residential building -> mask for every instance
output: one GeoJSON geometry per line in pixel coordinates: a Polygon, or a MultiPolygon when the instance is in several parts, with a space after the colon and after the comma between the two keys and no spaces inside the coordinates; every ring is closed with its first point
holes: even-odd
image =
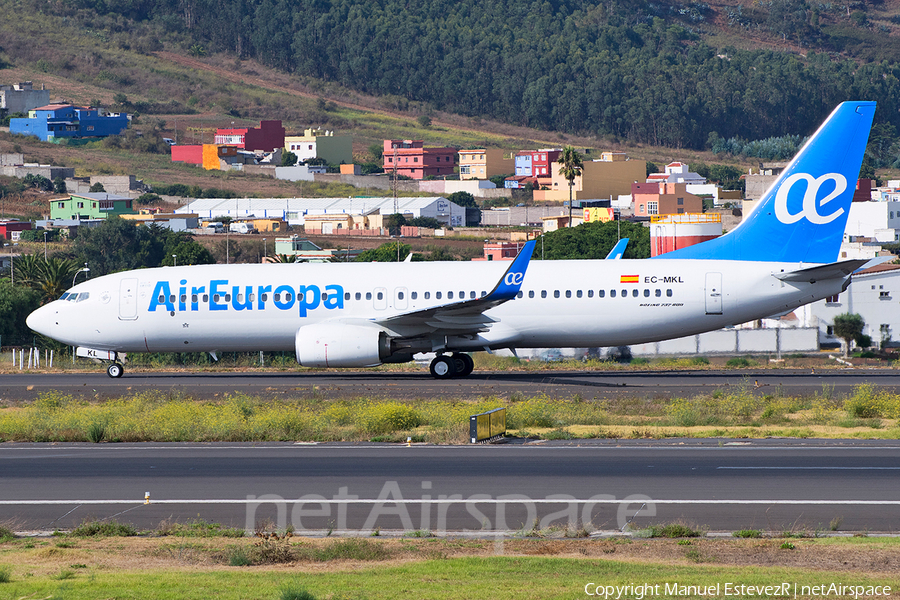
{"type": "Polygon", "coordinates": [[[693,213],[703,213],[702,198],[686,192],[686,183],[633,183],[631,191],[633,199],[635,217],[650,217],[656,215],[663,215],[693,213]]]}
{"type": "Polygon", "coordinates": [[[353,162],[352,149],[352,136],[346,135],[339,136],[334,135],[334,131],[310,128],[305,130],[303,136],[286,136],[284,142],[284,149],[293,153],[297,156],[300,162],[313,158],[320,158],[325,160],[327,164],[349,164],[353,162]]]}
{"type": "Polygon", "coordinates": [[[0,239],[4,239],[12,241],[18,241],[21,231],[31,230],[33,227],[32,223],[28,221],[8,220],[0,220],[0,239]]]}
{"type": "Polygon", "coordinates": [[[30,110],[28,118],[14,118],[10,120],[10,133],[37,137],[44,141],[52,141],[65,138],[103,137],[121,134],[128,126],[130,118],[126,113],[113,113],[101,108],[80,107],[69,104],[53,104],[30,110]]]}
{"type": "Polygon", "coordinates": [[[50,104],[50,93],[42,88],[38,90],[35,90],[31,81],[26,81],[21,83],[0,85],[0,110],[6,111],[6,114],[23,113],[28,113],[30,110],[50,104]]]}
{"type": "Polygon", "coordinates": [[[887,201],[879,202],[851,202],[845,233],[845,241],[853,241],[857,238],[868,238],[883,243],[895,243],[900,242],[900,201],[887,201]]]}
{"type": "Polygon", "coordinates": [[[459,150],[459,175],[461,180],[474,179],[488,179],[492,177],[511,174],[515,167],[513,158],[507,158],[504,150],[497,148],[484,148],[486,149],[464,150],[459,150]]]}
{"type": "MultiPolygon", "coordinates": [[[[631,185],[635,182],[643,182],[646,178],[646,161],[630,160],[625,153],[602,152],[601,159],[583,162],[582,174],[573,180],[572,199],[577,202],[584,200],[609,199],[631,193],[631,185]]],[[[569,198],[569,181],[559,173],[559,168],[554,168],[551,173],[550,190],[536,190],[533,194],[535,202],[545,201],[552,202],[567,202],[569,198]]]]}
{"type": "Polygon", "coordinates": [[[278,148],[283,148],[285,144],[285,129],[280,120],[262,120],[258,128],[222,128],[218,129],[214,139],[215,145],[235,146],[244,150],[271,152],[278,148]]]}
{"type": "Polygon", "coordinates": [[[456,149],[448,147],[424,147],[424,142],[420,140],[384,140],[383,151],[383,167],[386,173],[391,173],[396,170],[397,174],[419,180],[429,177],[440,177],[454,174],[456,149]]]}
{"type": "Polygon", "coordinates": [[[502,227],[517,226],[543,226],[545,217],[555,217],[564,216],[568,219],[568,212],[566,208],[559,206],[517,206],[482,210],[481,214],[481,225],[502,227]]]}
{"type": "Polygon", "coordinates": [[[94,193],[76,194],[72,193],[69,197],[50,200],[50,219],[55,220],[64,220],[81,221],[95,219],[102,219],[112,215],[134,214],[131,198],[104,193],[94,193]]]}
{"type": "Polygon", "coordinates": [[[388,234],[383,228],[383,217],[378,211],[366,214],[333,213],[317,214],[308,214],[305,219],[304,231],[308,234],[337,235],[384,235],[388,234]]]}
{"type": "Polygon", "coordinates": [[[520,151],[515,155],[514,162],[515,176],[536,177],[549,177],[553,169],[552,165],[556,162],[563,150],[559,148],[547,148],[543,149],[520,151]]]}
{"type": "Polygon", "coordinates": [[[675,183],[696,184],[701,185],[706,183],[706,179],[694,172],[690,172],[687,164],[676,161],[668,164],[664,168],[664,172],[660,173],[653,173],[647,176],[646,182],[667,183],[675,183]]]}
{"type": "Polygon", "coordinates": [[[796,312],[805,325],[819,328],[819,341],[821,345],[836,347],[840,345],[841,340],[835,336],[833,331],[834,317],[840,314],[849,313],[859,314],[866,323],[863,333],[870,336],[875,346],[897,346],[899,341],[892,338],[900,333],[900,313],[897,309],[897,302],[900,297],[900,264],[881,264],[854,274],[850,284],[844,292],[799,308],[796,312]]]}

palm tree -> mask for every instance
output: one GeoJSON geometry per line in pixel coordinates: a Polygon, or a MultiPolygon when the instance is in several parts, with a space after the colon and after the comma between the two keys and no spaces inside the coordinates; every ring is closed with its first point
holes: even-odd
{"type": "Polygon", "coordinates": [[[572,215],[573,187],[575,178],[582,174],[583,166],[583,157],[571,146],[566,146],[562,151],[557,161],[561,166],[558,173],[563,176],[568,180],[569,188],[569,227],[572,227],[572,215]]]}

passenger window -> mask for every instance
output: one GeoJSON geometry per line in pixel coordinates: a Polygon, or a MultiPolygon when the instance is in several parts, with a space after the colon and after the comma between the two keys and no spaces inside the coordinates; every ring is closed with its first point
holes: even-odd
{"type": "Polygon", "coordinates": [[[554,298],[558,298],[560,297],[560,293],[559,290],[554,290],[554,298]]]}
{"type": "Polygon", "coordinates": [[[611,298],[615,298],[616,296],[616,291],[617,290],[614,289],[610,290],[610,296],[611,298]]]}
{"type": "Polygon", "coordinates": [[[547,292],[546,290],[542,290],[541,293],[541,298],[546,298],[547,296],[547,292]]]}
{"type": "Polygon", "coordinates": [[[623,289],[622,291],[621,289],[621,297],[623,297],[623,298],[628,296],[628,291],[627,289],[623,289]]]}
{"type": "Polygon", "coordinates": [[[447,295],[448,299],[453,299],[454,296],[452,291],[449,291],[447,295]]]}
{"type": "Polygon", "coordinates": [[[599,290],[598,293],[598,297],[600,298],[604,298],[605,296],[605,290],[599,290]]]}
{"type": "Polygon", "coordinates": [[[170,295],[169,298],[170,303],[174,303],[176,299],[175,295],[173,294],[174,295],[170,295]]]}
{"type": "MultiPolygon", "coordinates": [[[[268,296],[266,293],[262,293],[264,294],[261,294],[260,299],[263,303],[267,302],[268,296]]],[[[204,302],[206,302],[206,297],[204,294],[204,302]]]]}
{"type": "Polygon", "coordinates": [[[583,297],[582,296],[582,291],[580,290],[579,289],[576,293],[576,297],[579,298],[583,297]]]}
{"type": "MultiPolygon", "coordinates": [[[[165,303],[165,296],[161,294],[158,298],[158,303],[161,304],[165,303]]],[[[70,301],[74,301],[74,297],[78,295],[76,294],[72,294],[69,299],[70,301]]]]}
{"type": "Polygon", "coordinates": [[[430,292],[425,292],[424,295],[424,299],[428,300],[429,298],[430,300],[430,292]]]}
{"type": "Polygon", "coordinates": [[[476,297],[476,293],[474,291],[470,291],[470,299],[475,299],[476,297]]]}
{"type": "Polygon", "coordinates": [[[351,295],[349,292],[345,292],[344,297],[345,300],[348,301],[351,299],[351,295]]]}
{"type": "Polygon", "coordinates": [[[530,290],[528,293],[528,297],[530,298],[534,298],[534,294],[535,295],[533,290],[530,290]]]}
{"type": "Polygon", "coordinates": [[[372,294],[371,292],[367,292],[366,295],[366,300],[371,300],[372,298],[372,294]]]}
{"type": "Polygon", "coordinates": [[[482,290],[481,293],[481,297],[483,297],[487,296],[487,292],[486,292],[482,290]]]}
{"type": "Polygon", "coordinates": [[[521,291],[519,291],[516,297],[519,299],[523,298],[523,292],[521,291]]]}
{"type": "Polygon", "coordinates": [[[637,289],[633,289],[632,292],[632,296],[634,297],[638,297],[639,295],[639,290],[637,289]]]}
{"type": "Polygon", "coordinates": [[[571,290],[566,290],[565,296],[567,297],[565,298],[571,298],[572,296],[571,290]]]}
{"type": "Polygon", "coordinates": [[[297,298],[300,302],[301,301],[304,299],[304,293],[298,293],[297,298]]]}
{"type": "Polygon", "coordinates": [[[377,300],[382,300],[384,297],[383,292],[379,292],[381,291],[377,292],[377,300]]]}
{"type": "Polygon", "coordinates": [[[673,290],[671,289],[667,289],[666,293],[667,297],[672,297],[673,295],[673,290]]]}
{"type": "Polygon", "coordinates": [[[656,289],[655,291],[655,295],[656,297],[660,297],[661,295],[661,289],[656,289]]]}
{"type": "Polygon", "coordinates": [[[644,297],[649,297],[650,295],[650,291],[649,289],[645,289],[643,292],[644,297]]]}
{"type": "MultiPolygon", "coordinates": [[[[216,303],[220,302],[220,298],[221,298],[219,294],[215,294],[213,297],[213,301],[216,303]]],[[[279,302],[280,296],[280,294],[275,294],[275,300],[279,302]]]]}
{"type": "Polygon", "coordinates": [[[193,294],[191,298],[192,303],[198,303],[198,296],[197,294],[193,294]]]}
{"type": "Polygon", "coordinates": [[[411,292],[411,298],[412,300],[416,300],[417,298],[417,292],[411,292]]]}
{"type": "Polygon", "coordinates": [[[251,294],[248,295],[248,301],[252,303],[255,299],[255,295],[251,293],[251,294]]]}
{"type": "Polygon", "coordinates": [[[360,292],[356,292],[355,295],[355,300],[361,300],[362,296],[360,292]]]}
{"type": "MultiPolygon", "coordinates": [[[[206,303],[209,301],[209,297],[208,294],[204,294],[202,298],[202,300],[205,304],[206,303]]],[[[263,301],[265,301],[265,298],[263,298],[263,301]]]]}
{"type": "MultiPolygon", "coordinates": [[[[284,302],[288,303],[292,302],[293,298],[292,294],[290,292],[286,292],[284,298],[284,302]]],[[[230,295],[226,295],[226,301],[230,301],[230,295]]]]}
{"type": "Polygon", "coordinates": [[[442,299],[442,292],[438,291],[437,293],[436,291],[435,298],[438,300],[442,299]]]}
{"type": "Polygon", "coordinates": [[[588,290],[587,292],[587,296],[588,298],[592,298],[594,294],[593,290],[588,290]]]}
{"type": "Polygon", "coordinates": [[[459,299],[461,300],[465,299],[465,293],[464,291],[460,291],[459,294],[459,299]]]}
{"type": "MultiPolygon", "coordinates": [[[[225,297],[225,301],[227,302],[231,302],[231,296],[230,294],[226,294],[225,297]]],[[[286,300],[289,301],[291,300],[291,296],[290,294],[286,294],[286,300]]]]}
{"type": "Polygon", "coordinates": [[[322,292],[321,297],[322,302],[324,302],[328,299],[328,295],[327,292],[322,292]]]}
{"type": "Polygon", "coordinates": [[[401,291],[397,293],[397,296],[399,300],[403,300],[404,298],[404,293],[401,291]]]}
{"type": "Polygon", "coordinates": [[[182,303],[186,302],[187,297],[186,294],[181,294],[179,300],[180,298],[180,302],[182,303]]]}

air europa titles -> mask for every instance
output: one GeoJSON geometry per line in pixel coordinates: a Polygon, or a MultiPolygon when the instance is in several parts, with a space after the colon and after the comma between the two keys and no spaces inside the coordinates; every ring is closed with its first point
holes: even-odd
{"type": "Polygon", "coordinates": [[[189,286],[187,280],[181,279],[175,295],[169,281],[157,281],[148,308],[148,312],[156,312],[158,308],[172,313],[189,311],[194,312],[201,310],[199,305],[208,301],[210,311],[239,311],[264,310],[272,306],[279,310],[286,311],[297,307],[300,317],[307,317],[307,312],[320,307],[331,310],[344,308],[344,294],[343,287],[339,285],[327,285],[322,288],[315,285],[292,286],[285,284],[275,286],[271,285],[231,285],[227,279],[210,280],[208,285],[189,286]]]}

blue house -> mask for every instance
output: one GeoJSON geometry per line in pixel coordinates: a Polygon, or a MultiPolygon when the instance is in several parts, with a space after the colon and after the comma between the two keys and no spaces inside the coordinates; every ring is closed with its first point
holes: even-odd
{"type": "Polygon", "coordinates": [[[80,107],[69,104],[62,105],[49,105],[30,110],[28,118],[10,118],[10,133],[35,136],[44,141],[53,141],[59,138],[105,137],[122,133],[128,126],[130,117],[125,113],[111,113],[102,108],[80,107]]]}

